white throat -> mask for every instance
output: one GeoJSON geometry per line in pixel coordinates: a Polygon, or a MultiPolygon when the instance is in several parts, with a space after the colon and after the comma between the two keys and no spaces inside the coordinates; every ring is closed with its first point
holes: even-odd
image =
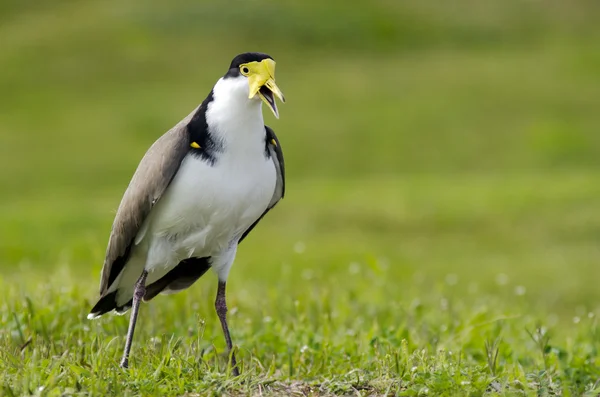
{"type": "Polygon", "coordinates": [[[213,88],[213,100],[209,103],[206,113],[206,118],[209,130],[215,139],[222,141],[226,151],[232,151],[236,152],[250,150],[258,148],[264,151],[264,144],[265,130],[262,109],[262,101],[257,97],[248,99],[248,82],[244,76],[233,78],[220,78],[213,88]]]}

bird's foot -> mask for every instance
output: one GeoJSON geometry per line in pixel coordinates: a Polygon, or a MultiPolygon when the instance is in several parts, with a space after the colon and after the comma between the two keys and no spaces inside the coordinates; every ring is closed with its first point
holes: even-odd
{"type": "Polygon", "coordinates": [[[240,374],[239,369],[236,358],[235,353],[232,351],[230,351],[229,364],[231,367],[232,373],[234,377],[238,377],[240,374]]]}

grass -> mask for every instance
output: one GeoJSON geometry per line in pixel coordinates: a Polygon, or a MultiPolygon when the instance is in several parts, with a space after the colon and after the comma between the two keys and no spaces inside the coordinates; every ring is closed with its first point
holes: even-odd
{"type": "Polygon", "coordinates": [[[0,4],[0,91],[0,256],[0,396],[128,395],[539,395],[600,395],[598,274],[600,217],[599,67],[597,6],[591,2],[541,4],[512,0],[494,4],[463,0],[459,8],[445,2],[378,2],[358,7],[339,2],[247,2],[225,9],[216,4],[191,5],[181,0],[144,7],[134,1],[83,1],[47,3],[7,2],[0,4]],[[278,60],[278,82],[289,102],[280,107],[281,120],[266,119],[282,140],[288,172],[288,196],[241,245],[228,284],[231,329],[243,375],[234,379],[226,369],[225,345],[213,306],[217,278],[209,273],[187,291],[142,305],[129,372],[118,368],[128,317],[107,316],[95,321],[84,319],[96,296],[105,246],[115,209],[137,162],[154,139],[190,111],[206,94],[234,53],[257,49],[269,52],[278,60]]]}
{"type": "MultiPolygon", "coordinates": [[[[75,247],[70,258],[63,258],[50,276],[43,268],[25,264],[2,281],[2,376],[6,395],[66,393],[131,395],[182,395],[196,392],[203,394],[311,393],[315,395],[393,393],[405,395],[469,393],[475,395],[491,391],[581,395],[592,390],[600,374],[597,353],[600,343],[597,320],[595,267],[600,255],[596,242],[598,216],[590,219],[598,205],[597,174],[511,177],[423,177],[337,183],[304,183],[293,189],[311,193],[289,198],[242,248],[231,278],[229,299],[233,337],[243,364],[243,375],[237,380],[227,375],[221,331],[213,309],[216,280],[211,273],[187,292],[159,299],[143,306],[130,372],[118,369],[128,318],[112,316],[95,321],[85,321],[96,287],[98,266],[82,267],[75,247]],[[354,216],[378,185],[382,200],[365,215],[354,216]],[[281,233],[281,224],[295,224],[294,230],[281,233]],[[447,194],[434,194],[440,188],[447,194]]],[[[102,246],[80,235],[80,249],[102,246]]]]}

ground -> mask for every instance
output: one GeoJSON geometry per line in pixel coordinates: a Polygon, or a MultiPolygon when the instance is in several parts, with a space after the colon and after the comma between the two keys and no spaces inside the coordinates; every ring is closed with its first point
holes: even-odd
{"type": "Polygon", "coordinates": [[[293,3],[245,2],[225,9],[216,3],[190,5],[180,0],[150,7],[133,1],[85,1],[43,3],[11,2],[0,5],[0,92],[0,320],[0,396],[129,395],[191,396],[202,395],[600,395],[600,346],[598,277],[600,221],[600,65],[598,7],[593,2],[542,3],[508,0],[497,5],[465,0],[456,8],[443,3],[377,1],[361,7],[334,2],[293,3]],[[242,243],[228,283],[230,327],[243,374],[234,379],[226,367],[225,345],[214,307],[217,279],[210,272],[186,292],[160,297],[142,306],[129,371],[118,368],[129,317],[106,316],[92,322],[85,318],[98,294],[100,271],[112,218],[136,164],[151,143],[198,104],[237,52],[268,51],[277,60],[277,81],[288,101],[280,107],[281,120],[264,116],[281,140],[288,170],[287,196],[242,243]]]}

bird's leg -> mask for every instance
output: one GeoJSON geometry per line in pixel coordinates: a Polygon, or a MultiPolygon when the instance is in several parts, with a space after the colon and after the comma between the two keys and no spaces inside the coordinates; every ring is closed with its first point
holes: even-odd
{"type": "Polygon", "coordinates": [[[232,343],[227,322],[226,313],[227,315],[226,292],[226,282],[222,281],[219,281],[217,294],[215,303],[215,307],[216,311],[221,323],[227,346],[231,359],[231,365],[233,372],[234,376],[239,376],[239,370],[236,363],[235,354],[232,350],[232,343]]]}
{"type": "Polygon", "coordinates": [[[148,273],[145,269],[136,283],[133,296],[133,302],[131,310],[130,321],[127,336],[126,343],[123,355],[120,365],[123,368],[128,368],[129,363],[128,361],[130,352],[140,304],[144,296],[146,291],[145,284],[148,273]]]}

